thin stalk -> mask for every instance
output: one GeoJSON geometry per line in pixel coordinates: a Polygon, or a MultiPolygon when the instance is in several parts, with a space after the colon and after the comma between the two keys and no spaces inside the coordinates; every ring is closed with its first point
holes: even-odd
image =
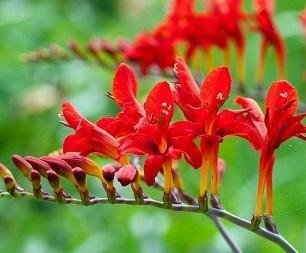
{"type": "MultiPolygon", "coordinates": [[[[207,212],[205,214],[208,216],[213,215],[219,217],[228,221],[246,230],[248,230],[256,234],[261,237],[266,239],[276,244],[282,248],[285,252],[290,253],[298,253],[298,251],[284,238],[279,234],[275,234],[261,227],[259,227],[256,231],[252,230],[252,224],[248,221],[241,218],[223,209],[217,209],[209,207],[207,212]]],[[[170,209],[165,206],[163,202],[159,201],[149,198],[144,199],[143,203],[139,203],[134,199],[118,198],[112,204],[136,205],[141,206],[145,205],[147,206],[151,206],[162,209],[166,209],[176,211],[196,213],[202,213],[202,212],[198,205],[176,204],[172,204],[170,209]]],[[[90,205],[100,204],[110,204],[107,198],[94,198],[90,200],[90,205]]],[[[62,204],[71,204],[84,205],[80,199],[70,198],[64,198],[62,204]]],[[[21,197],[34,198],[33,194],[29,192],[16,192],[16,198],[21,197]]],[[[46,195],[41,199],[47,201],[56,202],[55,196],[46,195]]],[[[15,197],[6,192],[0,192],[0,197],[15,197]]]]}

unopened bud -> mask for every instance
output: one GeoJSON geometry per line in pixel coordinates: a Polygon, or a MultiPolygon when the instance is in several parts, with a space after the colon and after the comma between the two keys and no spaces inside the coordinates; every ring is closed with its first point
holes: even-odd
{"type": "Polygon", "coordinates": [[[93,53],[95,55],[99,53],[101,49],[100,42],[100,40],[98,39],[94,39],[90,41],[88,45],[88,47],[89,51],[93,53]]]}
{"type": "Polygon", "coordinates": [[[112,164],[108,164],[102,167],[102,172],[103,176],[107,182],[112,182],[115,176],[116,170],[116,169],[112,164]]]}
{"type": "Polygon", "coordinates": [[[72,40],[71,40],[68,45],[69,49],[73,52],[79,57],[82,59],[84,58],[84,53],[82,51],[80,46],[76,41],[72,40]]]}
{"type": "Polygon", "coordinates": [[[78,184],[78,187],[79,185],[81,191],[85,191],[87,190],[86,181],[86,175],[85,173],[81,168],[77,167],[73,169],[73,174],[78,184]]]}
{"type": "Polygon", "coordinates": [[[49,164],[43,161],[38,158],[31,156],[27,156],[23,158],[27,161],[27,162],[31,164],[32,168],[38,171],[42,176],[47,177],[47,171],[52,170],[52,169],[49,165],[49,164]]]}
{"type": "Polygon", "coordinates": [[[22,157],[18,155],[13,155],[12,160],[16,167],[21,171],[23,175],[29,179],[30,179],[30,176],[31,172],[33,169],[30,163],[29,163],[22,157]]]}
{"type": "Polygon", "coordinates": [[[52,170],[48,170],[50,171],[47,171],[47,178],[51,186],[54,190],[54,192],[58,193],[61,189],[61,187],[60,178],[58,174],[52,170]]]}
{"type": "Polygon", "coordinates": [[[68,179],[72,184],[77,185],[78,185],[73,174],[73,168],[66,162],[58,157],[54,156],[48,156],[44,157],[41,157],[40,159],[45,162],[58,174],[68,179]]]}
{"type": "Polygon", "coordinates": [[[16,182],[13,177],[12,177],[8,175],[3,178],[7,191],[10,192],[15,188],[15,184],[16,182]]]}
{"type": "Polygon", "coordinates": [[[127,185],[136,181],[138,177],[138,172],[135,166],[130,164],[128,165],[126,165],[120,168],[117,173],[117,178],[119,182],[120,182],[122,186],[127,186],[127,185]]]}
{"type": "Polygon", "coordinates": [[[33,170],[32,170],[30,174],[30,178],[33,188],[34,190],[35,188],[35,190],[40,188],[41,186],[41,177],[39,173],[37,172],[39,171],[33,170]]]}
{"type": "Polygon", "coordinates": [[[60,155],[59,158],[67,162],[70,166],[74,168],[76,167],[80,167],[86,174],[98,177],[103,183],[106,183],[105,180],[102,175],[102,171],[99,165],[98,166],[95,162],[88,158],[79,154],[75,153],[65,153],[67,154],[60,155]]]}

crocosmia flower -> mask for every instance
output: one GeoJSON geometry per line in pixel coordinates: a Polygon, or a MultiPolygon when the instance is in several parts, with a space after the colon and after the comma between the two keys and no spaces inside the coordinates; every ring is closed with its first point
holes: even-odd
{"type": "Polygon", "coordinates": [[[201,176],[200,201],[206,198],[208,173],[211,169],[211,190],[212,198],[215,199],[218,194],[219,183],[218,160],[219,146],[225,136],[230,135],[234,135],[242,137],[249,141],[257,148],[261,145],[257,138],[257,133],[252,127],[244,116],[248,109],[240,110],[220,109],[228,98],[231,87],[231,78],[227,67],[220,67],[215,69],[208,75],[199,88],[193,78],[187,66],[182,58],[178,58],[174,70],[177,80],[174,93],[177,103],[184,113],[188,121],[177,123],[177,125],[185,125],[185,135],[199,136],[201,140],[202,161],[201,172],[201,176]]]}
{"type": "Polygon", "coordinates": [[[278,66],[278,79],[285,79],[285,49],[284,42],[273,20],[274,8],[274,0],[254,0],[255,14],[255,18],[257,26],[257,30],[261,33],[262,37],[259,59],[257,70],[257,80],[258,84],[262,84],[264,74],[267,52],[268,47],[271,46],[273,47],[276,53],[278,66]]]}
{"type": "Polygon", "coordinates": [[[147,155],[144,164],[144,177],[147,184],[150,185],[154,184],[155,178],[160,171],[163,171],[165,181],[164,186],[164,190],[167,195],[173,187],[172,172],[172,161],[180,158],[181,154],[183,154],[188,162],[195,167],[199,167],[201,162],[199,150],[191,138],[180,136],[177,135],[180,133],[173,130],[170,124],[173,114],[173,108],[174,104],[171,91],[168,82],[160,82],[154,87],[148,95],[144,104],[145,116],[145,120],[137,132],[127,135],[120,145],[120,151],[123,153],[130,153],[138,155],[147,155]]]}
{"type": "Polygon", "coordinates": [[[306,113],[295,114],[298,106],[298,97],[296,89],[287,81],[277,81],[272,84],[266,97],[265,104],[266,110],[265,117],[257,104],[254,100],[238,97],[236,101],[244,107],[252,108],[248,114],[248,118],[258,133],[258,139],[262,141],[262,145],[260,149],[260,154],[259,177],[257,198],[254,216],[254,223],[259,222],[262,212],[262,204],[264,192],[266,189],[266,208],[265,215],[272,216],[272,176],[275,159],[275,150],[285,141],[294,136],[306,140],[306,126],[301,122],[306,115],[306,113]]]}

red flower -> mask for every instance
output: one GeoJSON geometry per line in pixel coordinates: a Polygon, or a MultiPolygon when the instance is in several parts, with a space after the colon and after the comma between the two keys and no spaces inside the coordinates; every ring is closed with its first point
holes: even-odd
{"type": "Polygon", "coordinates": [[[136,98],[137,90],[137,84],[134,72],[132,70],[127,64],[122,63],[118,67],[114,76],[112,90],[111,95],[114,99],[117,104],[123,109],[115,118],[108,117],[100,119],[96,124],[101,128],[105,130],[115,137],[119,138],[128,134],[135,131],[140,124],[141,126],[141,121],[145,116],[145,112],[143,108],[139,103],[136,98]]]}
{"type": "Polygon", "coordinates": [[[306,115],[305,113],[294,115],[297,109],[298,103],[298,98],[296,89],[287,81],[278,81],[273,83],[268,92],[265,103],[266,109],[264,120],[262,116],[263,114],[257,104],[254,100],[238,97],[236,101],[244,107],[251,107],[252,109],[248,114],[249,120],[253,123],[254,129],[257,129],[259,139],[262,139],[262,145],[260,151],[260,163],[258,189],[255,213],[255,217],[259,218],[262,212],[262,203],[264,191],[266,189],[267,198],[266,209],[266,215],[272,215],[272,175],[275,157],[275,150],[285,141],[290,138],[295,136],[304,140],[306,140],[306,126],[301,122],[306,115]]]}
{"type": "Polygon", "coordinates": [[[78,152],[83,155],[86,155],[90,153],[98,153],[119,161],[124,164],[128,162],[125,157],[118,156],[118,151],[119,143],[116,138],[103,129],[92,123],[85,118],[77,111],[71,103],[65,102],[62,106],[62,114],[67,123],[67,125],[74,129],[75,133],[66,137],[64,141],[63,148],[63,153],[72,152],[78,152]]]}
{"type": "Polygon", "coordinates": [[[177,61],[174,70],[177,80],[175,84],[175,93],[176,101],[189,121],[180,124],[188,125],[189,127],[185,131],[185,135],[189,135],[193,132],[193,136],[200,136],[203,160],[201,171],[201,182],[200,197],[205,197],[207,188],[207,177],[209,169],[212,169],[211,177],[211,193],[213,196],[218,194],[219,175],[218,172],[218,159],[219,145],[225,135],[234,135],[242,137],[249,141],[258,149],[261,143],[258,140],[257,133],[250,124],[248,120],[244,115],[249,109],[241,110],[233,110],[225,109],[220,112],[220,108],[228,98],[231,87],[231,77],[226,67],[220,67],[214,70],[208,75],[199,89],[183,59],[177,57],[177,61]]]}
{"type": "Polygon", "coordinates": [[[141,70],[142,74],[147,74],[149,68],[156,67],[163,71],[172,66],[173,66],[175,59],[174,45],[173,39],[167,39],[159,38],[157,35],[149,33],[141,33],[136,39],[134,43],[124,51],[124,55],[128,58],[127,59],[138,64],[141,70]]]}
{"type": "Polygon", "coordinates": [[[284,42],[276,26],[273,21],[274,5],[274,0],[254,0],[255,13],[255,17],[257,24],[257,30],[262,34],[262,39],[259,59],[257,71],[257,81],[259,84],[262,83],[265,67],[265,63],[267,52],[268,46],[272,46],[276,52],[277,59],[278,65],[278,72],[279,79],[285,79],[285,49],[284,42]]]}
{"type": "MultiPolygon", "coordinates": [[[[241,21],[245,19],[245,15],[242,10],[242,0],[225,0],[221,1],[217,0],[208,1],[209,14],[215,16],[218,20],[227,37],[233,41],[235,45],[237,53],[238,58],[237,67],[238,77],[238,81],[241,86],[244,81],[245,77],[245,40],[243,32],[241,26],[241,21]]],[[[229,52],[226,51],[230,50],[226,47],[224,52],[225,56],[225,64],[229,66],[229,55],[228,57],[229,52]]]]}
{"type": "Polygon", "coordinates": [[[167,82],[160,82],[150,92],[144,105],[144,107],[146,114],[146,120],[142,126],[137,132],[127,135],[120,145],[120,151],[123,153],[130,153],[140,155],[147,154],[144,165],[144,177],[148,185],[154,184],[155,178],[160,170],[163,169],[165,181],[165,193],[169,193],[173,185],[171,172],[172,168],[172,160],[177,160],[181,155],[183,153],[188,162],[192,164],[195,167],[200,166],[201,160],[199,150],[189,137],[179,137],[175,131],[169,125],[173,115],[173,102],[171,90],[167,82]]]}

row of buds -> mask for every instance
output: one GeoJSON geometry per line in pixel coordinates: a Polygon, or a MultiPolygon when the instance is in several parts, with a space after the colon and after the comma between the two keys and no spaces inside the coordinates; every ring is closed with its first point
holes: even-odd
{"type": "MultiPolygon", "coordinates": [[[[49,194],[43,188],[41,183],[42,178],[46,178],[53,190],[54,197],[57,202],[62,203],[68,202],[71,197],[64,189],[61,182],[61,177],[67,179],[70,183],[74,185],[78,192],[84,205],[89,205],[94,196],[88,191],[86,175],[89,175],[98,178],[106,192],[109,202],[114,203],[120,196],[117,192],[114,186],[115,175],[120,184],[123,186],[131,185],[136,201],[142,203],[146,197],[142,190],[139,182],[141,177],[139,172],[135,166],[131,164],[123,166],[108,164],[101,167],[89,158],[75,153],[68,153],[54,156],[46,156],[38,158],[33,156],[26,156],[14,155],[11,159],[18,169],[27,179],[31,183],[34,196],[38,199],[43,199],[49,194]]],[[[11,195],[15,196],[24,191],[17,183],[10,170],[4,165],[0,163],[0,175],[4,182],[7,190],[11,195]]]]}

